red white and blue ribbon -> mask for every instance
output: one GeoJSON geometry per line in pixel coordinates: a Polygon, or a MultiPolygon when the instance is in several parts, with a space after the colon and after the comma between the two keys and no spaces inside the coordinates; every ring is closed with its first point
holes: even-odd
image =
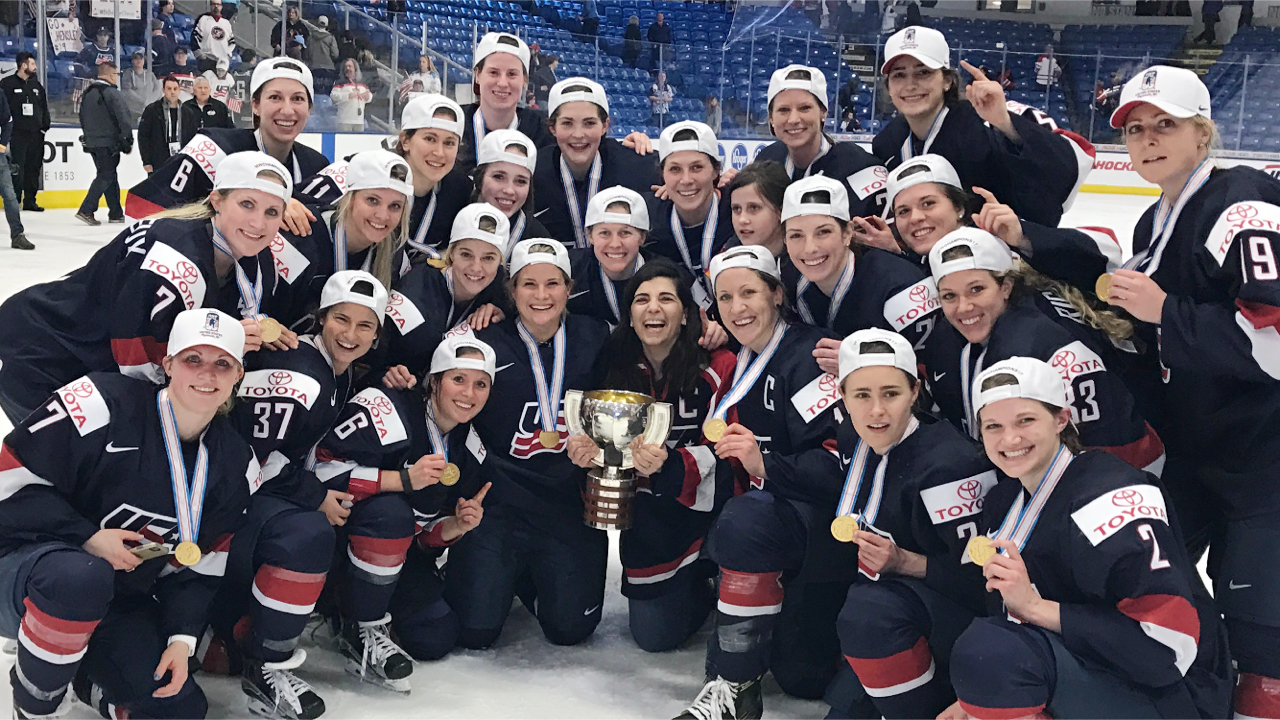
{"type": "MultiPolygon", "coordinates": [[[[859,438],[837,507],[837,516],[852,516],[860,493],[871,451],[869,444],[859,438]]],[[[912,416],[901,438],[890,447],[880,459],[873,478],[869,496],[859,518],[868,525],[873,525],[877,517],[883,498],[884,483],[889,458],[891,451],[913,434],[920,426],[919,420],[912,416]]]]}
{"type": "Polygon", "coordinates": [[[971,351],[975,344],[969,343],[962,349],[960,370],[963,407],[965,415],[964,422],[968,426],[971,436],[981,441],[980,430],[973,404],[973,381],[982,373],[985,358],[986,346],[984,346],[977,360],[977,367],[971,371],[970,367],[971,351]]]}
{"type": "Polygon", "coordinates": [[[220,252],[231,260],[241,300],[242,310],[242,317],[249,319],[258,319],[264,317],[260,310],[262,289],[261,285],[262,277],[261,268],[252,282],[245,271],[239,263],[226,239],[215,225],[211,225],[213,232],[212,240],[216,251],[220,252]]]}
{"type": "Polygon", "coordinates": [[[1055,458],[1028,502],[1025,497],[1025,493],[1020,492],[1017,498],[1007,512],[993,539],[1010,541],[1016,544],[1020,552],[1024,548],[1051,494],[1075,456],[1064,446],[1060,446],[1055,458]]]}
{"type": "MultiPolygon", "coordinates": [[[[560,161],[560,173],[571,219],[574,227],[576,248],[584,248],[588,246],[588,240],[586,234],[584,209],[579,206],[573,176],[562,154],[560,161]]],[[[588,183],[585,201],[589,203],[593,196],[598,193],[602,171],[602,160],[598,151],[592,161],[588,176],[588,183]]]]}
{"type": "MultiPolygon", "coordinates": [[[[855,272],[855,258],[852,252],[847,251],[845,265],[831,296],[828,308],[825,328],[833,329],[837,315],[854,278],[855,272]]],[[[812,283],[802,276],[797,284],[796,293],[796,309],[806,323],[812,325],[818,325],[802,295],[812,283]]]]}
{"type": "MultiPolygon", "coordinates": [[[[621,315],[616,290],[613,282],[607,275],[604,270],[603,265],[598,265],[599,273],[604,293],[607,301],[613,314],[616,324],[621,322],[621,315]]],[[[639,270],[645,263],[643,256],[637,254],[633,265],[632,274],[639,270]]]]}
{"type": "Polygon", "coordinates": [[[1181,213],[1192,196],[1207,182],[1214,167],[1206,157],[1188,178],[1178,195],[1176,202],[1172,203],[1162,194],[1157,205],[1157,209],[1153,224],[1153,235],[1146,249],[1136,254],[1124,265],[1124,269],[1137,270],[1151,277],[1158,268],[1165,250],[1181,213]]]}
{"type": "Polygon", "coordinates": [[[553,370],[550,383],[548,383],[537,341],[519,319],[516,324],[520,337],[526,347],[530,362],[540,413],[542,426],[545,431],[558,432],[557,426],[559,405],[562,395],[565,371],[565,356],[566,336],[565,325],[561,323],[553,338],[553,370]]]}
{"type": "Polygon", "coordinates": [[[180,541],[197,543],[208,479],[208,452],[203,439],[207,429],[201,433],[195,463],[195,471],[189,484],[177,424],[167,388],[157,392],[157,405],[170,473],[180,541]]]}
{"type": "Polygon", "coordinates": [[[523,236],[527,220],[524,211],[522,210],[516,213],[516,220],[510,223],[510,228],[506,252],[508,256],[503,260],[509,260],[510,255],[515,245],[523,236]]]}
{"type": "Polygon", "coordinates": [[[826,137],[822,137],[820,151],[814,159],[806,169],[801,178],[794,178],[796,167],[789,152],[785,160],[785,168],[788,178],[795,180],[805,178],[810,176],[813,168],[816,163],[830,151],[832,145],[826,137]]]}
{"type": "MultiPolygon", "coordinates": [[[[944,121],[949,112],[949,108],[944,106],[939,112],[933,121],[928,132],[924,142],[921,154],[928,154],[932,145],[940,131],[944,121]]],[[[904,163],[916,156],[913,150],[913,134],[909,131],[901,150],[901,159],[904,163]]]]}
{"type": "Polygon", "coordinates": [[[432,446],[436,453],[442,455],[447,463],[449,460],[449,453],[448,446],[445,440],[447,433],[442,434],[435,419],[434,399],[426,403],[426,425],[428,433],[432,446]]]}
{"type": "MultiPolygon", "coordinates": [[[[480,142],[484,139],[488,132],[486,126],[485,120],[481,109],[477,107],[472,120],[475,138],[476,148],[478,149],[480,142]]],[[[518,127],[519,115],[515,114],[507,128],[515,131],[518,127]]]]}
{"type": "Polygon", "coordinates": [[[700,266],[694,266],[681,221],[678,213],[673,207],[670,218],[670,226],[677,248],[689,271],[695,276],[695,298],[700,306],[704,308],[710,307],[713,293],[709,285],[707,274],[713,250],[718,223],[718,199],[714,198],[705,218],[699,254],[700,266]]]}
{"type": "MultiPolygon", "coordinates": [[[[289,155],[293,162],[293,184],[300,184],[303,180],[302,171],[296,154],[291,149],[289,155]]],[[[261,130],[258,130],[253,133],[260,152],[270,155],[266,149],[261,136],[261,130]]]]}
{"type": "Polygon", "coordinates": [[[438,184],[430,191],[430,199],[419,224],[416,232],[413,237],[409,239],[408,244],[415,252],[430,258],[440,258],[440,253],[426,242],[426,236],[431,226],[437,206],[438,184]]]}
{"type": "Polygon", "coordinates": [[[759,379],[778,348],[789,327],[784,321],[778,321],[775,325],[770,340],[759,355],[753,358],[754,352],[748,347],[744,345],[738,354],[732,386],[718,404],[710,417],[724,420],[730,408],[737,404],[754,386],[759,379]]]}

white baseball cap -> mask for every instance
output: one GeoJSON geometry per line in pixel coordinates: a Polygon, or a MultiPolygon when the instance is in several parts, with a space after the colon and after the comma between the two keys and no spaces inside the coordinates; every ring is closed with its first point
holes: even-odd
{"type": "Polygon", "coordinates": [[[413,99],[402,109],[401,130],[407,130],[435,128],[451,132],[461,138],[463,134],[465,113],[459,104],[444,95],[430,93],[413,99]],[[454,114],[455,119],[451,120],[446,117],[436,117],[436,113],[443,108],[454,114]]]}
{"type": "Polygon", "coordinates": [[[512,250],[508,270],[510,276],[514,278],[520,270],[527,266],[541,263],[552,264],[561,269],[567,277],[572,278],[571,265],[566,247],[560,241],[549,238],[530,238],[518,242],[512,250]]]}
{"type": "Polygon", "coordinates": [[[505,214],[497,208],[487,203],[480,202],[465,206],[455,216],[450,235],[450,244],[468,239],[480,240],[495,245],[505,257],[509,240],[510,224],[505,214]],[[492,222],[494,226],[492,232],[481,228],[482,223],[492,222]]]}
{"type": "Polygon", "coordinates": [[[726,270],[736,268],[749,268],[770,276],[780,281],[781,277],[777,262],[771,251],[762,246],[739,246],[724,251],[712,258],[708,272],[713,288],[719,274],[726,270]]]}
{"type": "Polygon", "coordinates": [[[650,225],[646,201],[637,192],[622,186],[614,186],[601,191],[592,197],[588,204],[585,223],[588,228],[599,223],[616,223],[628,225],[646,232],[650,230],[650,225]],[[606,210],[611,205],[619,202],[624,203],[630,207],[629,215],[606,210]]]}
{"type": "Polygon", "coordinates": [[[268,155],[259,151],[244,151],[229,155],[217,166],[214,190],[250,189],[259,190],[280,198],[287,204],[292,195],[293,187],[292,175],[280,162],[268,155]],[[283,181],[283,185],[257,176],[264,171],[268,171],[278,176],[283,181]]]}
{"type": "Polygon", "coordinates": [[[921,26],[914,26],[905,28],[891,36],[885,44],[884,53],[884,61],[881,66],[881,74],[885,74],[894,60],[904,55],[913,57],[930,69],[950,68],[950,60],[949,47],[944,35],[938,30],[921,26]]]}
{"type": "Polygon", "coordinates": [[[929,253],[929,263],[932,276],[936,282],[948,275],[960,271],[977,269],[990,271],[994,273],[1004,273],[1014,269],[1013,254],[1007,245],[997,237],[979,228],[963,227],[945,235],[933,246],[929,253]],[[951,255],[949,251],[961,247],[968,248],[969,252],[943,260],[944,256],[951,255]]]}
{"type": "Polygon", "coordinates": [[[1068,406],[1067,392],[1063,376],[1046,362],[1034,358],[1014,356],[999,362],[981,372],[974,381],[974,389],[976,397],[975,414],[988,404],[1009,398],[1022,398],[1041,401],[1060,408],[1068,406]],[[1000,374],[1011,375],[1016,379],[1017,383],[996,385],[983,389],[989,379],[1000,374]]]}
{"type": "Polygon", "coordinates": [[[793,64],[776,70],[772,75],[767,90],[767,104],[771,105],[774,98],[780,92],[790,89],[799,89],[807,91],[814,95],[825,111],[828,107],[827,82],[826,77],[820,69],[803,65],[793,64]],[[794,72],[796,77],[787,77],[794,72]]]}
{"type": "Polygon", "coordinates": [[[314,85],[312,71],[306,64],[288,57],[276,57],[261,61],[255,68],[251,77],[250,88],[250,96],[255,95],[260,87],[272,80],[281,78],[295,80],[301,83],[307,91],[309,99],[314,97],[314,85]]]}
{"type": "Polygon", "coordinates": [[[719,158],[719,144],[713,129],[705,123],[689,120],[673,123],[662,130],[658,145],[660,161],[665,159],[672,153],[682,151],[695,151],[704,153],[718,162],[719,158]],[[693,131],[695,138],[677,141],[673,138],[682,131],[693,131]]]}
{"type": "Polygon", "coordinates": [[[1110,123],[1113,128],[1122,127],[1128,114],[1141,103],[1150,103],[1172,116],[1185,119],[1198,115],[1211,119],[1211,103],[1209,91],[1198,75],[1190,70],[1170,66],[1156,65],[1138,73],[1123,86],[1118,106],[1111,116],[1110,123]]]}
{"type": "Polygon", "coordinates": [[[536,171],[537,157],[537,148],[530,138],[518,130],[505,128],[489,132],[479,144],[477,151],[477,167],[495,162],[507,162],[526,168],[532,173],[536,171]],[[514,145],[524,149],[525,155],[509,151],[514,145]]]}
{"type": "Polygon", "coordinates": [[[184,350],[197,346],[205,345],[219,348],[233,357],[239,362],[243,363],[245,332],[240,320],[229,315],[215,308],[196,308],[181,312],[175,318],[170,329],[166,353],[170,356],[175,356],[184,350]]]}
{"type": "Polygon", "coordinates": [[[389,298],[387,290],[378,279],[366,271],[358,270],[337,271],[327,279],[323,287],[319,307],[323,309],[342,303],[352,303],[366,307],[374,311],[380,325],[383,321],[389,298]],[[355,288],[361,281],[369,285],[368,291],[363,287],[355,288]]]}
{"type": "Polygon", "coordinates": [[[505,53],[513,55],[519,58],[527,75],[529,71],[530,57],[531,53],[529,47],[522,39],[510,33],[502,32],[492,32],[484,35],[476,46],[473,57],[473,69],[489,56],[495,53],[505,53]]]}
{"type": "Polygon", "coordinates": [[[386,150],[373,150],[358,153],[351,158],[345,169],[345,193],[369,189],[387,189],[403,194],[408,202],[414,197],[412,173],[410,166],[401,156],[386,150]]]}
{"type": "Polygon", "coordinates": [[[953,165],[943,156],[931,153],[915,157],[903,163],[889,173],[886,185],[886,217],[892,214],[893,204],[897,194],[911,187],[925,183],[935,183],[963,189],[963,186],[953,165]]]}
{"type": "Polygon", "coordinates": [[[548,116],[554,115],[559,106],[569,102],[584,101],[593,103],[602,108],[608,116],[609,110],[607,95],[601,85],[589,79],[581,77],[572,77],[558,82],[550,89],[548,99],[548,116]]]}
{"type": "Polygon", "coordinates": [[[219,58],[215,64],[215,69],[229,70],[229,60],[226,58],[219,58]]]}
{"type": "Polygon", "coordinates": [[[485,372],[492,378],[496,375],[496,354],[492,347],[479,339],[473,333],[447,335],[437,346],[432,356],[428,374],[434,374],[454,369],[473,369],[485,372]],[[468,349],[480,352],[483,358],[459,357],[460,352],[468,349]]]}
{"type": "Polygon", "coordinates": [[[785,190],[781,221],[804,215],[826,215],[846,221],[850,220],[849,197],[844,185],[835,179],[819,175],[813,175],[791,183],[785,190]],[[829,203],[816,200],[801,200],[807,194],[819,191],[829,193],[829,203]]]}
{"type": "Polygon", "coordinates": [[[917,361],[911,343],[898,333],[881,329],[872,328],[858,331],[845,338],[841,343],[838,355],[838,375],[841,386],[849,374],[866,367],[879,366],[895,367],[905,372],[913,378],[918,378],[917,361]],[[870,346],[880,343],[887,344],[892,351],[887,352],[870,346]]]}

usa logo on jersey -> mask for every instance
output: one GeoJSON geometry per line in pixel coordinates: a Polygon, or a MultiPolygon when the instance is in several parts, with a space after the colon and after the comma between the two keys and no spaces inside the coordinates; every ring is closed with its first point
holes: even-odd
{"type": "Polygon", "coordinates": [[[523,407],[517,433],[512,438],[510,453],[515,459],[527,459],[542,453],[558,453],[564,450],[568,434],[563,412],[558,411],[556,429],[559,434],[559,440],[553,448],[545,448],[538,439],[542,429],[540,411],[537,402],[527,402],[523,407]]]}

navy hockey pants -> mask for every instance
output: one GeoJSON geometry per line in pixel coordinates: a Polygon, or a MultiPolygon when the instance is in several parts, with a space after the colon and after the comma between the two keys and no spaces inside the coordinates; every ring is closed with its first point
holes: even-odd
{"type": "Polygon", "coordinates": [[[632,637],[640,648],[648,652],[662,652],[674,649],[685,643],[703,625],[715,604],[715,595],[712,583],[702,572],[680,572],[666,584],[664,593],[650,598],[628,598],[629,626],[632,637]]]}
{"type": "Polygon", "coordinates": [[[415,659],[423,661],[441,659],[457,645],[459,631],[458,617],[443,598],[444,581],[433,553],[425,552],[418,548],[410,548],[391,602],[392,626],[401,647],[415,659]]]}

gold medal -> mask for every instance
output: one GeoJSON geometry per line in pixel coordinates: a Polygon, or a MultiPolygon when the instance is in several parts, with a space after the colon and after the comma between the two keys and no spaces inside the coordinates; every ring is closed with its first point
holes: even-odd
{"type": "Polygon", "coordinates": [[[1095,294],[1102,302],[1110,303],[1110,296],[1112,285],[1112,275],[1108,273],[1100,275],[1097,279],[1095,286],[1095,294]]]}
{"type": "Polygon", "coordinates": [[[427,264],[432,267],[438,269],[444,269],[447,265],[447,261],[442,258],[437,258],[433,257],[426,260],[427,264]]]}
{"type": "Polygon", "coordinates": [[[979,535],[972,538],[967,544],[967,553],[972,561],[979,566],[984,566],[997,554],[998,550],[985,535],[979,535]]]}
{"type": "Polygon", "coordinates": [[[449,462],[444,469],[440,479],[440,483],[446,486],[452,486],[457,483],[460,477],[460,471],[457,465],[449,462]]]}
{"type": "Polygon", "coordinates": [[[189,541],[183,541],[178,544],[174,551],[175,557],[180,564],[184,566],[192,566],[198,563],[201,559],[202,553],[199,547],[196,543],[189,541]]]}
{"type": "Polygon", "coordinates": [[[840,542],[851,543],[858,528],[858,521],[856,516],[841,515],[835,518],[831,524],[831,533],[834,538],[840,542]]]}
{"type": "Polygon", "coordinates": [[[281,336],[283,328],[277,320],[269,317],[264,317],[259,320],[260,332],[260,337],[264,343],[272,343],[278,340],[281,336]]]}
{"type": "Polygon", "coordinates": [[[560,434],[556,431],[543,430],[539,434],[539,443],[546,449],[552,449],[560,442],[560,434]]]}
{"type": "Polygon", "coordinates": [[[729,425],[723,420],[718,418],[712,418],[703,423],[703,434],[710,442],[719,442],[724,436],[729,425]]]}

